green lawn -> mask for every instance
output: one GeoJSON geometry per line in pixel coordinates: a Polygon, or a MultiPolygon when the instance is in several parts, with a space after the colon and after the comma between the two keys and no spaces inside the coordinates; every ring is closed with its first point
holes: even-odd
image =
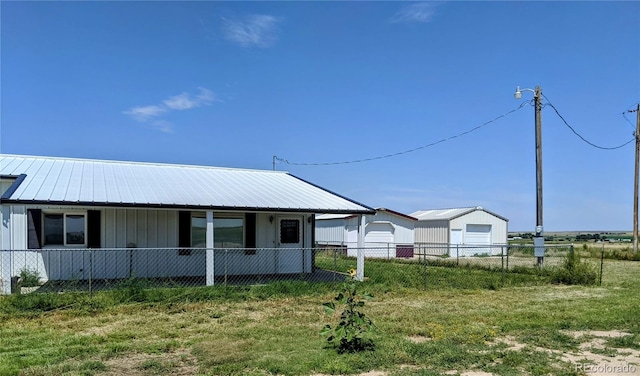
{"type": "MultiPolygon", "coordinates": [[[[252,374],[257,375],[356,374],[374,370],[389,375],[437,375],[475,370],[497,375],[580,375],[575,365],[560,354],[581,352],[580,345],[593,339],[590,331],[622,331],[618,337],[606,339],[606,346],[599,353],[612,360],[640,351],[640,285],[640,266],[638,262],[606,261],[603,286],[593,287],[552,285],[545,277],[529,274],[493,272],[469,268],[430,267],[425,270],[421,265],[383,261],[367,261],[364,287],[376,297],[362,309],[377,325],[372,337],[376,345],[375,350],[354,354],[337,354],[318,333],[325,324],[337,322],[337,317],[324,314],[321,304],[334,296],[337,287],[331,283],[281,282],[266,286],[177,288],[148,290],[134,284],[123,290],[97,292],[92,298],[86,294],[35,294],[0,298],[0,375],[128,375],[252,374]],[[574,336],[579,331],[587,335],[574,336]]],[[[338,259],[338,266],[346,270],[356,264],[353,259],[338,259]]],[[[319,259],[317,263],[333,264],[331,259],[319,259]]]]}

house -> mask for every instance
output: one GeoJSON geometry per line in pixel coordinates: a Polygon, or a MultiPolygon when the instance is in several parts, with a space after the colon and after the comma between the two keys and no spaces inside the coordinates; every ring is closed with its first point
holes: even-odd
{"type": "Polygon", "coordinates": [[[310,273],[314,271],[313,235],[314,215],[321,213],[357,215],[374,214],[374,209],[322,188],[285,172],[237,169],[200,166],[0,154],[0,218],[2,223],[0,246],[0,293],[10,291],[10,278],[25,268],[37,270],[43,280],[84,280],[90,278],[115,279],[133,277],[203,277],[210,286],[218,275],[237,275],[310,273]]]}
{"type": "MultiPolygon", "coordinates": [[[[377,208],[375,214],[365,216],[365,232],[364,236],[365,250],[365,257],[380,257],[384,258],[401,257],[413,257],[414,228],[417,218],[385,208],[377,208]]],[[[358,235],[359,221],[357,216],[349,214],[324,214],[316,216],[315,237],[317,246],[338,246],[344,248],[349,256],[356,256],[358,245],[357,239],[358,235]]]]}
{"type": "Polygon", "coordinates": [[[417,211],[409,215],[418,219],[415,225],[415,239],[416,247],[424,248],[425,253],[454,256],[468,256],[488,254],[493,255],[501,254],[503,246],[507,245],[508,219],[478,206],[461,208],[439,209],[417,211]]]}

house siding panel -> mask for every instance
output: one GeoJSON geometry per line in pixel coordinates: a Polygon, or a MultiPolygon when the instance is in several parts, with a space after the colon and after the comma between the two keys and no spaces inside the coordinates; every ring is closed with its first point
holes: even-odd
{"type": "Polygon", "coordinates": [[[336,219],[322,220],[316,221],[315,237],[317,242],[321,245],[325,244],[336,245],[340,245],[346,242],[347,233],[345,225],[345,219],[341,218],[336,219]]]}
{"type": "Polygon", "coordinates": [[[448,244],[449,240],[449,222],[445,220],[440,220],[438,221],[418,221],[415,225],[415,240],[417,249],[417,253],[435,254],[439,255],[448,253],[448,247],[444,246],[438,246],[435,244],[448,244]]]}

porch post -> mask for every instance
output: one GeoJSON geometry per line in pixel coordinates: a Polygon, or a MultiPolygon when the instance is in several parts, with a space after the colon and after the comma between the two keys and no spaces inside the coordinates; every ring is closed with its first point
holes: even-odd
{"type": "Polygon", "coordinates": [[[358,238],[357,243],[358,241],[357,252],[357,266],[355,279],[359,281],[364,281],[364,268],[365,248],[364,250],[365,244],[364,240],[365,238],[365,215],[359,215],[358,238]]]}
{"type": "Polygon", "coordinates": [[[11,262],[10,225],[10,210],[8,206],[2,205],[0,212],[0,222],[2,227],[0,229],[0,274],[2,278],[0,281],[0,294],[11,294],[11,262]]]}
{"type": "Polygon", "coordinates": [[[214,269],[214,260],[215,256],[214,251],[214,230],[213,219],[214,221],[213,211],[209,210],[206,213],[206,285],[210,286],[214,285],[214,269]]]}

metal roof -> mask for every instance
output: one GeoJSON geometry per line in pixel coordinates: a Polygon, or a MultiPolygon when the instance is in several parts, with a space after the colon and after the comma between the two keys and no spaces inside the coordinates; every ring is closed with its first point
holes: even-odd
{"type": "MultiPolygon", "coordinates": [[[[353,216],[349,214],[319,214],[321,215],[316,215],[315,219],[318,220],[347,219],[353,216]]],[[[375,209],[376,213],[386,212],[393,215],[405,218],[410,220],[417,221],[417,218],[389,209],[380,207],[375,209]]]]}
{"type": "Polygon", "coordinates": [[[216,209],[221,210],[271,211],[294,211],[320,213],[375,213],[374,209],[322,188],[285,172],[223,168],[203,166],[132,162],[0,154],[0,177],[17,177],[15,184],[0,198],[3,203],[28,203],[103,206],[157,207],[216,209]]]}
{"type": "Polygon", "coordinates": [[[467,214],[472,212],[478,210],[484,211],[503,220],[508,221],[507,219],[501,216],[482,208],[480,205],[476,207],[453,208],[445,209],[436,209],[417,211],[409,215],[412,217],[416,217],[419,221],[442,220],[451,220],[467,214]]]}

